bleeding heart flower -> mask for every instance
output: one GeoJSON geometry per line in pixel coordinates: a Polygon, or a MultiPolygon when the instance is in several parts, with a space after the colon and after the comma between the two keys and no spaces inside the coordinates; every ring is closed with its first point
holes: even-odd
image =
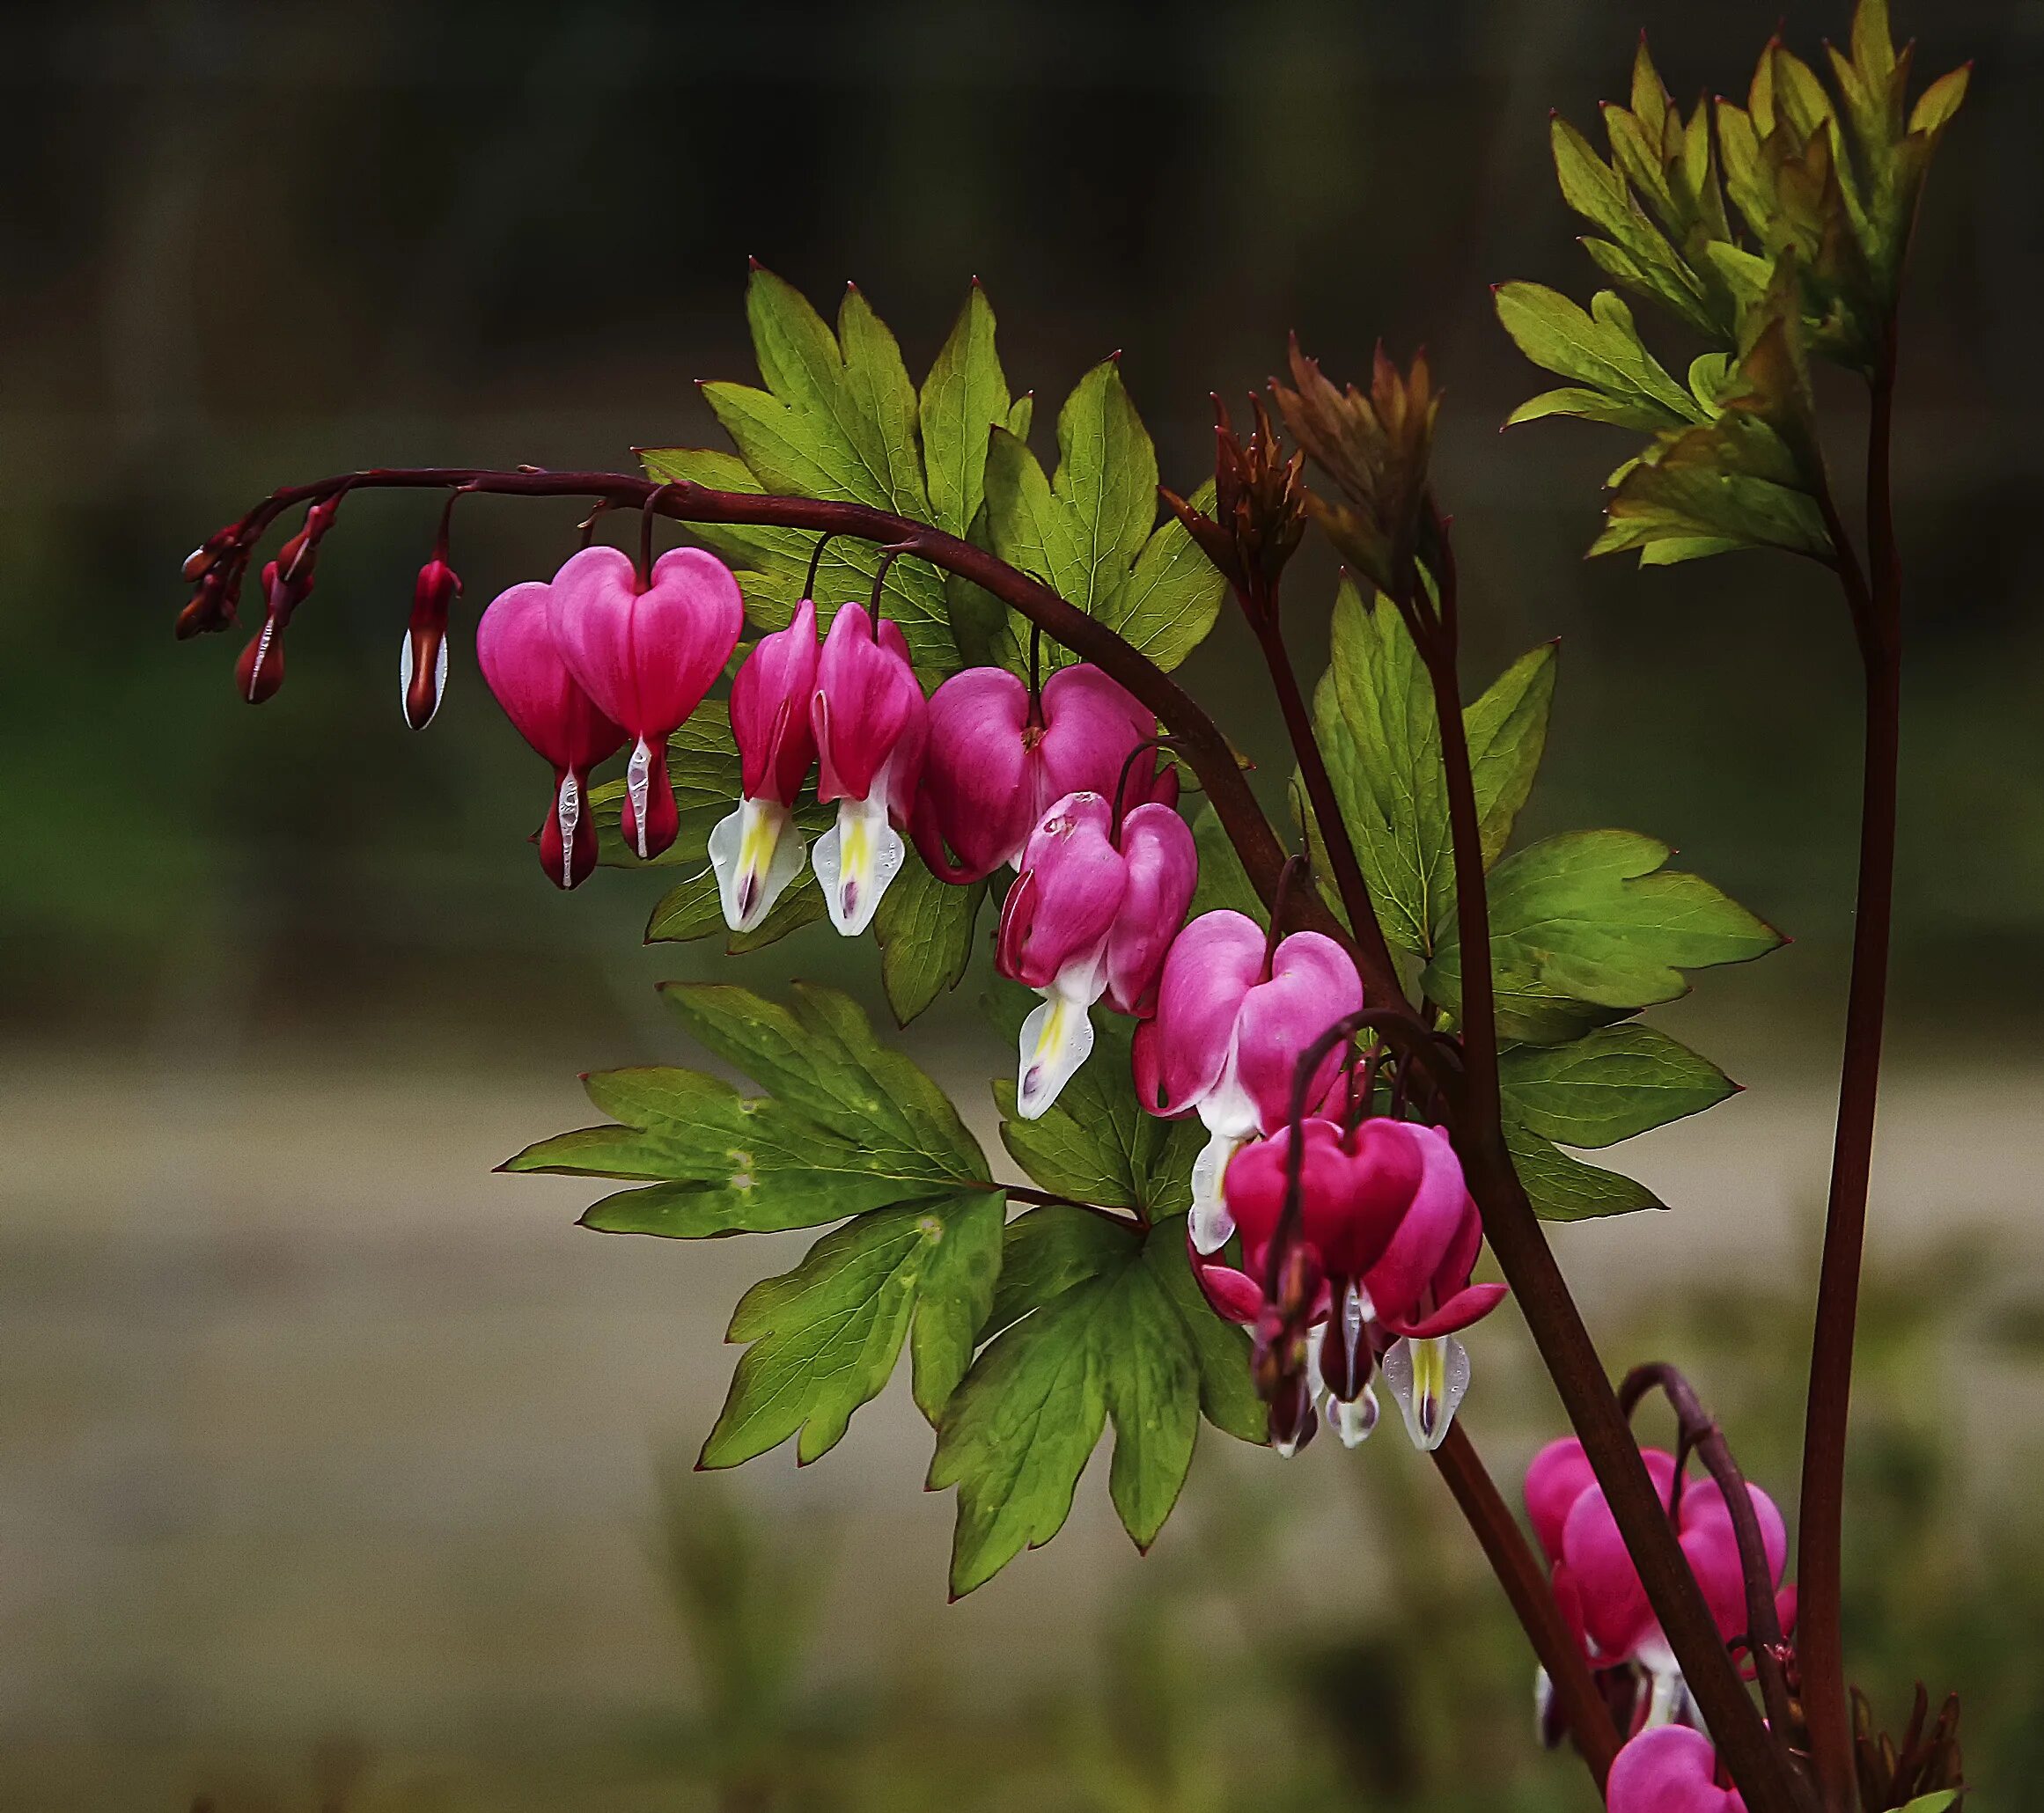
{"type": "Polygon", "coordinates": [[[698,707],[732,653],[743,626],[743,601],[737,582],[724,563],[704,550],[685,547],[661,555],[643,586],[632,560],[619,548],[592,545],[571,556],[556,573],[551,585],[551,623],[560,654],[585,693],[634,741],[620,824],[626,841],[643,861],[668,848],[678,832],[678,814],[666,770],[668,738],[698,707]]]}
{"type": "MultiPolygon", "coordinates": [[[[1196,1251],[1210,1254],[1224,1244],[1233,1228],[1220,1188],[1230,1158],[1245,1141],[1283,1127],[1290,1118],[1294,1068],[1308,1046],[1338,1019],[1362,1009],[1364,993],[1352,959],[1334,940],[1312,931],[1294,934],[1276,945],[1246,914],[1224,910],[1202,914],[1179,933],[1164,963],[1154,1017],[1137,1030],[1133,1061],[1139,1097],[1149,1110],[1171,1119],[1196,1112],[1211,1137],[1195,1166],[1190,1228],[1196,1251]]],[[[1309,1106],[1326,1092],[1340,1069],[1340,1053],[1331,1052],[1314,1080],[1309,1106]]]]}
{"type": "Polygon", "coordinates": [[[730,718],[741,763],[740,807],[713,828],[707,845],[726,922],[736,932],[754,929],[802,871],[806,845],[792,818],[795,800],[817,754],[811,715],[818,664],[815,606],[804,598],[787,628],[761,637],[739,669],[731,691],[730,718]]]}
{"type": "Polygon", "coordinates": [[[1607,1813],[1745,1813],[1746,1804],[1736,1788],[1720,1783],[1715,1748],[1703,1734],[1683,1726],[1664,1725],[1643,1730],[1622,1747],[1609,1770],[1606,1788],[1607,1813]]]}
{"type": "Polygon", "coordinates": [[[897,625],[884,617],[876,628],[864,607],[849,602],[837,609],[819,658],[812,720],[820,766],[819,800],[840,802],[838,822],[817,841],[812,858],[832,922],[843,936],[857,936],[869,926],[883,893],[901,866],[906,848],[898,828],[908,825],[923,760],[927,732],[927,705],[914,673],[905,637],[897,625]]]}
{"type": "MultiPolygon", "coordinates": [[[[1364,1395],[1374,1359],[1379,1354],[1415,1446],[1430,1450],[1443,1441],[1468,1384],[1468,1355],[1452,1334],[1488,1313],[1505,1294],[1503,1284],[1469,1285],[1468,1275],[1481,1245],[1481,1228],[1452,1146],[1441,1128],[1371,1116],[1349,1130],[1330,1119],[1310,1117],[1300,1123],[1300,1210],[1293,1244],[1323,1286],[1307,1312],[1312,1325],[1309,1367],[1342,1416],[1343,1439],[1354,1446],[1375,1423],[1373,1401],[1360,1418],[1351,1409],[1364,1395]]],[[[1255,1324],[1274,1308],[1265,1288],[1288,1190],[1293,1134],[1289,1127],[1235,1153],[1224,1177],[1225,1207],[1242,1240],[1244,1267],[1239,1271],[1192,1247],[1195,1274],[1215,1308],[1232,1319],[1255,1324]]]]}
{"type": "Polygon", "coordinates": [[[1021,1032],[1018,1113],[1033,1119],[1045,1112],[1092,1049],[1090,1007],[1104,995],[1113,1010],[1136,1016],[1148,1011],[1171,941],[1181,924],[1196,884],[1197,855],[1190,831],[1173,806],[1152,803],[1138,806],[1117,826],[1108,801],[1099,793],[1080,790],[1057,800],[1029,837],[1002,913],[996,959],[1001,973],[1039,991],[1044,1001],[1026,1020],[1021,1032]]]}
{"type": "MultiPolygon", "coordinates": [[[[1055,801],[1086,790],[1112,799],[1133,753],[1158,733],[1155,717],[1118,684],[1092,664],[1077,663],[1053,674],[1034,700],[1026,681],[1003,668],[968,668],[942,683],[929,701],[930,740],[913,826],[916,846],[933,872],[958,884],[978,880],[1004,864],[1019,868],[1024,843],[1055,801]]],[[[1159,776],[1154,754],[1129,771],[1124,811],[1152,799],[1170,805],[1177,797],[1177,773],[1168,766],[1159,776]]]]}
{"type": "Polygon", "coordinates": [[[477,629],[477,655],[485,680],[510,719],[532,747],[555,767],[554,806],[538,837],[542,865],[558,887],[571,888],[587,877],[596,863],[596,838],[576,835],[583,817],[589,769],[622,746],[626,733],[601,712],[576,680],[556,646],[550,623],[551,587],[542,582],[526,582],[504,591],[485,611],[477,629]]]}
{"type": "MultiPolygon", "coordinates": [[[[1649,1723],[1665,1722],[1684,1693],[1680,1671],[1580,1442],[1566,1437],[1543,1448],[1528,1467],[1525,1489],[1529,1516],[1551,1564],[1554,1590],[1584,1639],[1585,1653],[1599,1667],[1636,1664],[1650,1676],[1653,1692],[1649,1723]]],[[[1715,1479],[1678,1481],[1674,1457],[1648,1447],[1641,1455],[1662,1502],[1673,1506],[1679,1541],[1719,1630],[1728,1641],[1747,1631],[1745,1580],[1729,1508],[1715,1479]]],[[[1794,1589],[1781,1587],[1787,1558],[1785,1527],[1779,1510],[1764,1490],[1747,1486],[1776,1594],[1776,1611],[1785,1630],[1793,1628],[1794,1589]]]]}

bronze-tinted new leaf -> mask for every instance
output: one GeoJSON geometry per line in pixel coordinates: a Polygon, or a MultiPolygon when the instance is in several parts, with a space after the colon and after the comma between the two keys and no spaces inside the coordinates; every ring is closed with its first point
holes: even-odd
{"type": "Polygon", "coordinates": [[[1315,519],[1349,565],[1394,598],[1409,598],[1416,586],[1415,563],[1425,511],[1431,442],[1439,404],[1423,353],[1402,374],[1379,345],[1375,355],[1370,393],[1336,387],[1291,337],[1289,359],[1294,388],[1274,380],[1270,387],[1289,430],[1342,495],[1338,502],[1309,493],[1307,505],[1315,519]]]}

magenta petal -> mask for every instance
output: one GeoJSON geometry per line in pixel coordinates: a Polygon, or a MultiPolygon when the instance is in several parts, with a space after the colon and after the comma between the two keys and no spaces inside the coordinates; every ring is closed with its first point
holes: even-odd
{"type": "Polygon", "coordinates": [[[820,767],[819,799],[826,803],[843,796],[863,801],[871,795],[877,776],[891,761],[889,805],[893,814],[907,821],[923,760],[927,731],[927,708],[907,655],[906,642],[897,626],[883,619],[877,635],[864,606],[848,603],[838,607],[820,656],[812,719],[820,767]]]}
{"type": "Polygon", "coordinates": [[[1562,1553],[1579,1593],[1584,1627],[1602,1658],[1608,1662],[1626,1660],[1659,1628],[1613,1515],[1600,1490],[1584,1493],[1570,1509],[1563,1525],[1562,1553]]]}
{"type": "Polygon", "coordinates": [[[699,705],[736,647],[744,620],[739,584],[721,561],[701,548],[675,548],[656,562],[646,590],[639,591],[634,562],[618,548],[593,545],[571,556],[556,574],[551,588],[550,622],[562,657],[599,708],[634,737],[657,741],[673,732],[699,705]]]}
{"type": "Polygon", "coordinates": [[[1254,1324],[1262,1308],[1263,1294],[1260,1284],[1243,1272],[1199,1253],[1187,1244],[1194,1275],[1212,1309],[1225,1319],[1245,1325],[1254,1324]]]}
{"type": "Polygon", "coordinates": [[[550,623],[550,588],[542,582],[526,582],[502,592],[484,612],[475,635],[478,661],[490,691],[528,744],[559,771],[581,771],[613,754],[626,740],[626,733],[601,712],[577,682],[555,644],[550,623]]]}
{"type": "Polygon", "coordinates": [[[1579,1440],[1572,1436],[1554,1441],[1541,1449],[1529,1464],[1523,1486],[1526,1509],[1542,1548],[1552,1564],[1560,1560],[1562,1529],[1569,1512],[1583,1492],[1595,1488],[1595,1474],[1579,1440]]]}
{"type": "MultiPolygon", "coordinates": [[[[1044,727],[1037,754],[1040,768],[1039,813],[1052,801],[1068,792],[1091,789],[1112,799],[1131,752],[1157,733],[1156,719],[1130,694],[1095,666],[1081,663],[1061,669],[1044,684],[1041,698],[1044,727]]],[[[1139,758],[1130,776],[1129,803],[1147,801],[1157,759],[1153,752],[1146,762],[1139,758]]]]}
{"type": "Polygon", "coordinates": [[[1026,742],[1028,690],[1023,679],[1002,668],[982,667],[966,670],[942,683],[929,701],[929,735],[923,790],[917,811],[957,855],[960,881],[977,880],[1015,855],[1040,813],[1026,742]]]}
{"type": "MultiPolygon", "coordinates": [[[[1261,1271],[1269,1242],[1277,1229],[1286,1193],[1292,1130],[1287,1127],[1270,1138],[1254,1142],[1234,1154],[1222,1181],[1225,1200],[1242,1238],[1245,1257],[1253,1271],[1261,1271]]],[[[1342,1128],[1326,1120],[1309,1119],[1300,1123],[1305,1142],[1301,1157],[1301,1237],[1321,1259],[1323,1272],[1328,1245],[1340,1229],[1341,1215],[1348,1193],[1349,1156],[1342,1149],[1342,1128]]]]}
{"type": "Polygon", "coordinates": [[[1183,921],[1196,886],[1198,865],[1195,844],[1185,820],[1171,807],[1146,804],[1128,813],[1122,826],[1121,844],[1127,883],[1107,946],[1107,998],[1114,1010],[1136,1016],[1151,1011],[1161,966],[1183,921]]]}
{"type": "Polygon", "coordinates": [[[1686,1726],[1665,1724],[1642,1732],[1623,1746],[1609,1770],[1606,1790],[1608,1813],[1745,1813],[1745,1802],[1736,1790],[1717,1787],[1716,1751],[1706,1736],[1686,1726]]]}
{"type": "Polygon", "coordinates": [[[1110,840],[1111,815],[1106,800],[1095,793],[1068,795],[1055,804],[1031,835],[1023,853],[1022,870],[1001,918],[996,958],[1002,973],[1033,987],[1050,987],[1063,970],[1096,958],[1114,921],[1126,886],[1125,862],[1110,840]]]}
{"type": "Polygon", "coordinates": [[[729,705],[730,720],[741,761],[743,796],[792,805],[816,754],[810,708],[819,658],[814,602],[804,598],[787,628],[761,637],[734,677],[729,705]]]}
{"type": "MultiPolygon", "coordinates": [[[[1273,955],[1270,980],[1248,991],[1237,1023],[1238,1078],[1257,1107],[1262,1129],[1270,1133],[1288,1120],[1297,1065],[1307,1047],[1338,1020],[1363,1007],[1364,991],[1352,960],[1335,941],[1317,933],[1301,932],[1283,940],[1273,955]]],[[[1340,1069],[1341,1053],[1336,1049],[1324,1058],[1305,1099],[1318,1101],[1340,1069]]]]}
{"type": "Polygon", "coordinates": [[[1136,1061],[1143,1100],[1166,1115],[1181,1114],[1195,1105],[1221,1078],[1242,1000],[1261,976],[1265,946],[1264,931],[1245,914],[1222,909],[1198,916],[1179,933],[1165,959],[1158,987],[1155,1017],[1138,1031],[1136,1061]]]}
{"type": "Polygon", "coordinates": [[[1411,1339],[1430,1339],[1458,1332],[1487,1316],[1508,1293],[1508,1287],[1500,1281],[1469,1285],[1440,1300],[1433,1312],[1411,1320],[1386,1316],[1382,1318],[1385,1327],[1394,1334],[1411,1339]]]}
{"type": "Polygon", "coordinates": [[[1386,1323],[1414,1321],[1425,1313],[1423,1305],[1460,1229],[1467,1192],[1460,1166],[1446,1140],[1435,1130],[1405,1123],[1388,1124],[1412,1140],[1422,1158],[1421,1178],[1405,1213],[1379,1259],[1371,1268],[1364,1281],[1379,1318],[1386,1323]]]}
{"type": "MultiPolygon", "coordinates": [[[[1679,1520],[1683,1531],[1721,1526],[1728,1534],[1732,1530],[1731,1512],[1717,1480],[1706,1477],[1684,1489],[1679,1520]]],[[[1785,1567],[1788,1551],[1784,1520],[1777,1506],[1767,1492],[1748,1483],[1747,1489],[1773,1582],[1778,1582],[1785,1567]]]]}

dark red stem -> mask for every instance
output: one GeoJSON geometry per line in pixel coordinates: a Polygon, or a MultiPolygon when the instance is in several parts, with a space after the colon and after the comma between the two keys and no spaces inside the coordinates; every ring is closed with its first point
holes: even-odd
{"type": "Polygon", "coordinates": [[[1581,1647],[1563,1620],[1541,1567],[1459,1420],[1453,1423],[1432,1458],[1489,1562],[1565,1712],[1570,1734],[1601,1793],[1620,1743],[1608,1706],[1597,1689],[1581,1647]]]}
{"type": "Polygon", "coordinates": [[[1274,590],[1267,603],[1254,608],[1244,599],[1244,612],[1257,635],[1351,932],[1368,998],[1389,1004],[1406,1001],[1396,968],[1372,906],[1368,885],[1351,841],[1284,642],[1274,590]]]}
{"type": "Polygon", "coordinates": [[[1896,348],[1892,327],[1872,384],[1867,480],[1869,576],[1863,574],[1835,509],[1823,500],[1865,674],[1865,708],[1861,838],[1853,950],[1837,1118],[1807,1397],[1798,1545],[1798,1642],[1805,1710],[1827,1809],[1841,1813],[1856,1804],[1857,1773],[1842,1643],[1841,1550],[1850,1384],[1883,1040],[1896,847],[1901,689],[1901,563],[1893,528],[1890,471],[1896,348]]]}
{"type": "Polygon", "coordinates": [[[1485,877],[1471,766],[1462,716],[1454,638],[1445,627],[1454,621],[1456,576],[1444,551],[1439,613],[1427,613],[1421,600],[1402,601],[1430,675],[1439,724],[1450,811],[1461,962],[1464,1083],[1455,1140],[1492,1245],[1620,1529],[1651,1604],[1750,1813],[1798,1813],[1788,1768],[1739,1676],[1675,1536],[1597,1353],[1510,1159],[1503,1140],[1485,877]]]}

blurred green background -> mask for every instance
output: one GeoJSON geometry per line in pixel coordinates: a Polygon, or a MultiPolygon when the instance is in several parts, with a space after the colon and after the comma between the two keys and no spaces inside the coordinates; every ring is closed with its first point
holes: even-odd
{"type": "MultiPolygon", "coordinates": [[[[1664,574],[1584,563],[1618,436],[1577,424],[1496,425],[1538,382],[1496,328],[1485,286],[1510,275],[1592,287],[1546,158],[1550,106],[1584,124],[1623,88],[1636,28],[1683,98],[1743,86],[1776,0],[1273,0],[1258,5],[258,4],[229,0],[12,9],[0,55],[9,207],[0,215],[0,1805],[48,1809],[1039,1805],[1156,1809],[1582,1805],[1568,1764],[1531,1746],[1527,1664],[1428,1469],[1386,1444],[1290,1467],[1215,1442],[1177,1519],[1140,1564],[1092,1480],[1071,1529],[955,1609],[942,1604],[949,1503],[918,1493],[928,1437],[893,1392],[798,1477],[780,1456],[733,1483],[672,1466],[718,1399],[722,1322],[750,1280],[791,1261],[783,1239],[708,1247],[606,1239],[572,1228],[588,1191],[488,1168],[529,1139],[584,1119],[579,1069],[684,1055],[648,985],[717,960],[639,945],[658,879],[607,874],[570,899],[540,876],[525,834],[542,808],[544,772],[495,712],[458,641],[447,704],[426,736],[407,731],[394,701],[394,656],[433,505],[420,497],[351,503],[291,635],[290,683],[260,714],[237,703],[234,637],[174,645],[182,555],[272,485],[368,463],[621,463],[631,445],[714,437],[692,380],[752,375],[740,312],[748,253],[828,307],[856,277],[919,371],[976,273],[987,283],[1015,388],[1055,400],[1106,352],[1123,349],[1169,483],[1195,482],[1210,453],[1206,393],[1239,395],[1281,360],[1289,327],[1339,376],[1424,343],[1449,391],[1438,482],[1456,515],[1475,682],[1536,640],[1560,635],[1557,716],[1528,831],[1611,822],[1651,832],[1797,938],[1664,1017],[1753,1087],[1704,1120],[1622,1153],[1674,1213],[1558,1237],[1614,1358],[1671,1354],[1732,1420],[1750,1472],[1791,1497],[1810,1274],[1849,924],[1857,679],[1836,601],[1813,568],[1738,556],[1664,574]]],[[[2044,1002],[2044,622],[2033,422],[2044,400],[2044,7],[2033,0],[1897,7],[1927,74],[1978,58],[1977,83],[1931,184],[1907,313],[1898,481],[1912,641],[1893,1080],[1885,1111],[1876,1266],[1890,1294],[1864,1369],[1853,1500],[1855,1653],[1889,1710],[1916,1674],[1967,1689],[1975,1773],[2011,1807],[2039,1780],[2044,1562],[2023,1487],[2043,1425],[2038,1379],[2036,1135],[2044,1002]]],[[[1467,1417],[1503,1473],[1557,1425],[1508,1315],[1485,1326],[1467,1417]]],[[[568,547],[573,507],[476,503],[456,532],[470,612],[568,547]]],[[[1225,624],[1186,671],[1268,779],[1283,774],[1278,736],[1225,624]]],[[[989,1127],[982,1078],[1003,1059],[967,998],[943,1003],[905,1041],[989,1127]]],[[[876,998],[870,946],[841,946],[826,928],[752,959],[750,980],[822,974],[876,998]]],[[[1290,608],[1316,667],[1332,569],[1301,569],[1290,608]]],[[[1849,471],[1862,437],[1855,399],[1826,393],[1835,457],[1849,471]]],[[[1790,39],[1812,54],[1844,4],[1792,0],[1790,39]]]]}

